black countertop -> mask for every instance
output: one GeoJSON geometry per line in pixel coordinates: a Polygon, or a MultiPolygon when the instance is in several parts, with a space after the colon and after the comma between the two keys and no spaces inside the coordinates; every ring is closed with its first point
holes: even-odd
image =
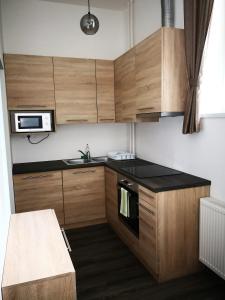
{"type": "Polygon", "coordinates": [[[211,181],[185,173],[181,173],[177,175],[173,175],[157,177],[147,178],[139,178],[129,174],[125,172],[122,168],[126,167],[135,166],[142,166],[153,163],[144,160],[138,159],[133,160],[129,160],[119,161],[109,160],[105,162],[88,163],[76,165],[66,165],[62,160],[46,161],[25,163],[15,164],[13,166],[13,174],[21,174],[38,172],[42,172],[62,170],[80,168],[100,166],[106,166],[147,188],[154,192],[159,192],[179,189],[211,185],[211,181]]]}

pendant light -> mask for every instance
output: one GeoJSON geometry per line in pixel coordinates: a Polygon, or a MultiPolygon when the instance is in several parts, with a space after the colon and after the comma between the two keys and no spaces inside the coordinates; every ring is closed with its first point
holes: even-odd
{"type": "Polygon", "coordinates": [[[90,1],[88,0],[88,14],[84,15],[81,19],[80,24],[81,29],[85,34],[89,35],[93,35],[98,31],[99,27],[99,23],[98,18],[94,15],[90,13],[90,1]]]}

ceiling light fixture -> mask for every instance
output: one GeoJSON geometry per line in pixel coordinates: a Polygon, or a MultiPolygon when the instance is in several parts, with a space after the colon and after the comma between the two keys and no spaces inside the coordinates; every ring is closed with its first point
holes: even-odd
{"type": "Polygon", "coordinates": [[[99,27],[99,23],[98,18],[94,15],[90,13],[90,1],[88,0],[88,14],[84,15],[81,19],[80,24],[81,29],[85,34],[89,35],[93,35],[98,31],[99,27]]]}

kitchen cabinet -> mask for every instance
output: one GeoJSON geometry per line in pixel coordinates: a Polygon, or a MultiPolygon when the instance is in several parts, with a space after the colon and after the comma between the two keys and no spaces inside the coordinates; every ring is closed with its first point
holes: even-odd
{"type": "Polygon", "coordinates": [[[63,196],[62,187],[62,176],[61,171],[56,171],[52,172],[46,172],[23,174],[18,174],[13,177],[14,182],[15,202],[16,213],[31,211],[46,209],[50,208],[55,210],[58,220],[60,224],[64,224],[63,196]]]}
{"type": "Polygon", "coordinates": [[[11,215],[7,244],[2,283],[2,294],[4,300],[41,300],[59,300],[63,299],[72,300],[76,300],[76,282],[75,271],[54,212],[53,210],[44,210],[40,211],[32,212],[11,215]]]}
{"type": "Polygon", "coordinates": [[[135,48],[135,68],[136,90],[136,114],[139,121],[144,121],[148,113],[182,113],[184,110],[184,105],[187,88],[187,84],[186,65],[184,43],[184,31],[181,29],[163,27],[159,30],[138,44],[135,48]]]}
{"type": "Polygon", "coordinates": [[[66,58],[53,57],[54,69],[55,94],[56,108],[56,123],[59,124],[88,123],[97,123],[97,114],[96,89],[95,60],[88,59],[66,58]]]}
{"type": "Polygon", "coordinates": [[[106,222],[105,203],[105,186],[104,167],[90,167],[85,168],[78,168],[71,170],[63,170],[63,180],[64,202],[65,220],[65,224],[70,225],[74,228],[77,227],[81,227],[87,225],[102,223],[106,222]]]}
{"type": "Polygon", "coordinates": [[[159,282],[165,281],[200,271],[200,266],[198,256],[198,248],[199,238],[198,234],[199,222],[199,203],[201,197],[205,197],[209,195],[209,186],[182,189],[163,192],[155,193],[139,185],[139,243],[138,256],[145,266],[159,282]]]}
{"type": "Polygon", "coordinates": [[[140,255],[143,260],[144,264],[146,264],[154,274],[158,274],[158,264],[157,241],[157,210],[156,195],[150,191],[146,189],[139,187],[139,251],[140,255]]]}
{"type": "Polygon", "coordinates": [[[114,171],[106,167],[105,170],[105,181],[106,201],[106,213],[107,221],[111,224],[116,224],[118,221],[118,205],[117,186],[117,173],[114,171]]]}
{"type": "Polygon", "coordinates": [[[116,59],[114,63],[115,69],[115,95],[116,117],[116,122],[135,122],[136,118],[136,89],[135,84],[136,86],[135,77],[135,53],[133,49],[131,49],[123,55],[116,59]]]}
{"type": "Polygon", "coordinates": [[[53,73],[53,64],[52,57],[26,55],[6,54],[4,56],[6,83],[7,98],[8,106],[8,110],[55,110],[54,86],[53,73]]]}
{"type": "Polygon", "coordinates": [[[113,61],[105,60],[96,60],[96,73],[97,95],[97,99],[98,119],[98,123],[110,123],[115,122],[115,111],[114,88],[114,63],[113,61]]]}
{"type": "Polygon", "coordinates": [[[136,256],[138,252],[138,238],[132,233],[130,231],[123,222],[119,219],[118,212],[118,199],[117,178],[117,172],[114,171],[108,168],[105,168],[105,176],[106,198],[106,212],[107,220],[108,222],[115,231],[120,238],[130,249],[136,256]]]}

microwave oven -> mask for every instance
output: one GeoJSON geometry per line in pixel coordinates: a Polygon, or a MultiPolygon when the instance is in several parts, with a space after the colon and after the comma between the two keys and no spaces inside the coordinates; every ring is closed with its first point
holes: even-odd
{"type": "Polygon", "coordinates": [[[55,131],[54,122],[54,111],[12,111],[10,112],[11,132],[14,133],[28,133],[37,132],[35,133],[42,132],[50,132],[55,131]]]}

